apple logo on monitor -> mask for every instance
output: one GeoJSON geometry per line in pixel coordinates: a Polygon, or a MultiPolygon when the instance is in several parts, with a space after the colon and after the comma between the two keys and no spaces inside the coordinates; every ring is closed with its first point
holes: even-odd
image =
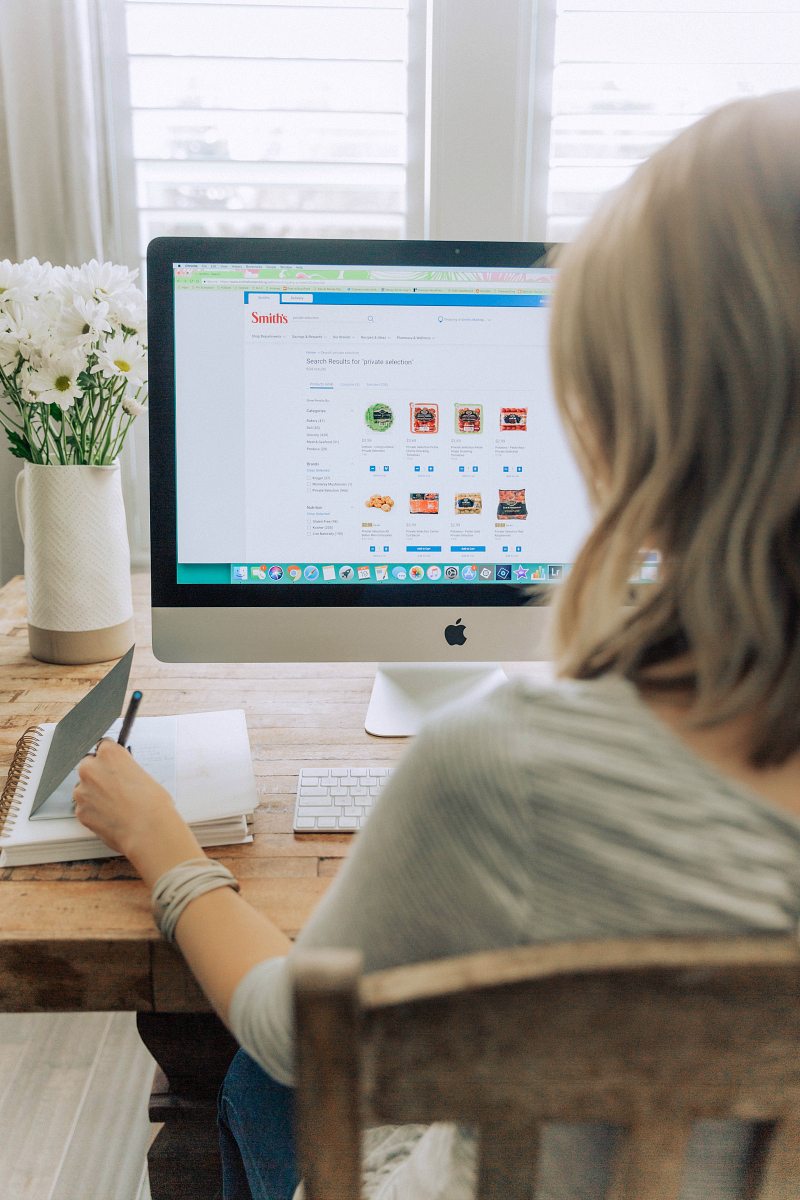
{"type": "Polygon", "coordinates": [[[458,618],[455,624],[450,624],[445,628],[444,635],[446,640],[449,645],[463,645],[466,640],[465,628],[461,623],[462,619],[458,618]]]}

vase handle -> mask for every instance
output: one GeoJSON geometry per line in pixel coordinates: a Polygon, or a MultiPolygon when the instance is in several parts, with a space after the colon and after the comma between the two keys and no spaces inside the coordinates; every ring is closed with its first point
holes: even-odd
{"type": "Polygon", "coordinates": [[[15,502],[17,518],[21,536],[24,543],[25,535],[24,504],[25,474],[24,468],[17,475],[15,481],[15,502]]]}

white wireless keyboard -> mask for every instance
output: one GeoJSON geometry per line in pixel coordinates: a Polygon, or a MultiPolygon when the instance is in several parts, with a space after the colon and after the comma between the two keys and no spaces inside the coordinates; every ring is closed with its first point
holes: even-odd
{"type": "Polygon", "coordinates": [[[293,829],[297,832],[354,832],[363,826],[374,803],[392,771],[390,767],[305,767],[299,773],[293,829]]]}

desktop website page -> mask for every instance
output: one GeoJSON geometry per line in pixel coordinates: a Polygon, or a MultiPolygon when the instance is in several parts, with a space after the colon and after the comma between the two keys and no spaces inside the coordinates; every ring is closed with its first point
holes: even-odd
{"type": "Polygon", "coordinates": [[[277,584],[309,583],[548,582],[562,579],[589,527],[588,502],[553,403],[547,359],[548,302],[554,273],[546,269],[361,268],[175,264],[178,581],[277,584]]]}

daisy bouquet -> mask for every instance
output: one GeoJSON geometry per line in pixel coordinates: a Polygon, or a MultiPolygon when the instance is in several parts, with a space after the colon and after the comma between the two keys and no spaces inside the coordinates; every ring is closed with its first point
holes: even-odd
{"type": "Polygon", "coordinates": [[[18,457],[37,464],[84,465],[109,465],[117,458],[133,419],[146,409],[146,347],[143,342],[145,309],[143,293],[135,285],[136,274],[125,267],[92,261],[79,267],[56,267],[30,259],[18,264],[0,260],[0,424],[5,430],[11,452],[18,457]]]}

